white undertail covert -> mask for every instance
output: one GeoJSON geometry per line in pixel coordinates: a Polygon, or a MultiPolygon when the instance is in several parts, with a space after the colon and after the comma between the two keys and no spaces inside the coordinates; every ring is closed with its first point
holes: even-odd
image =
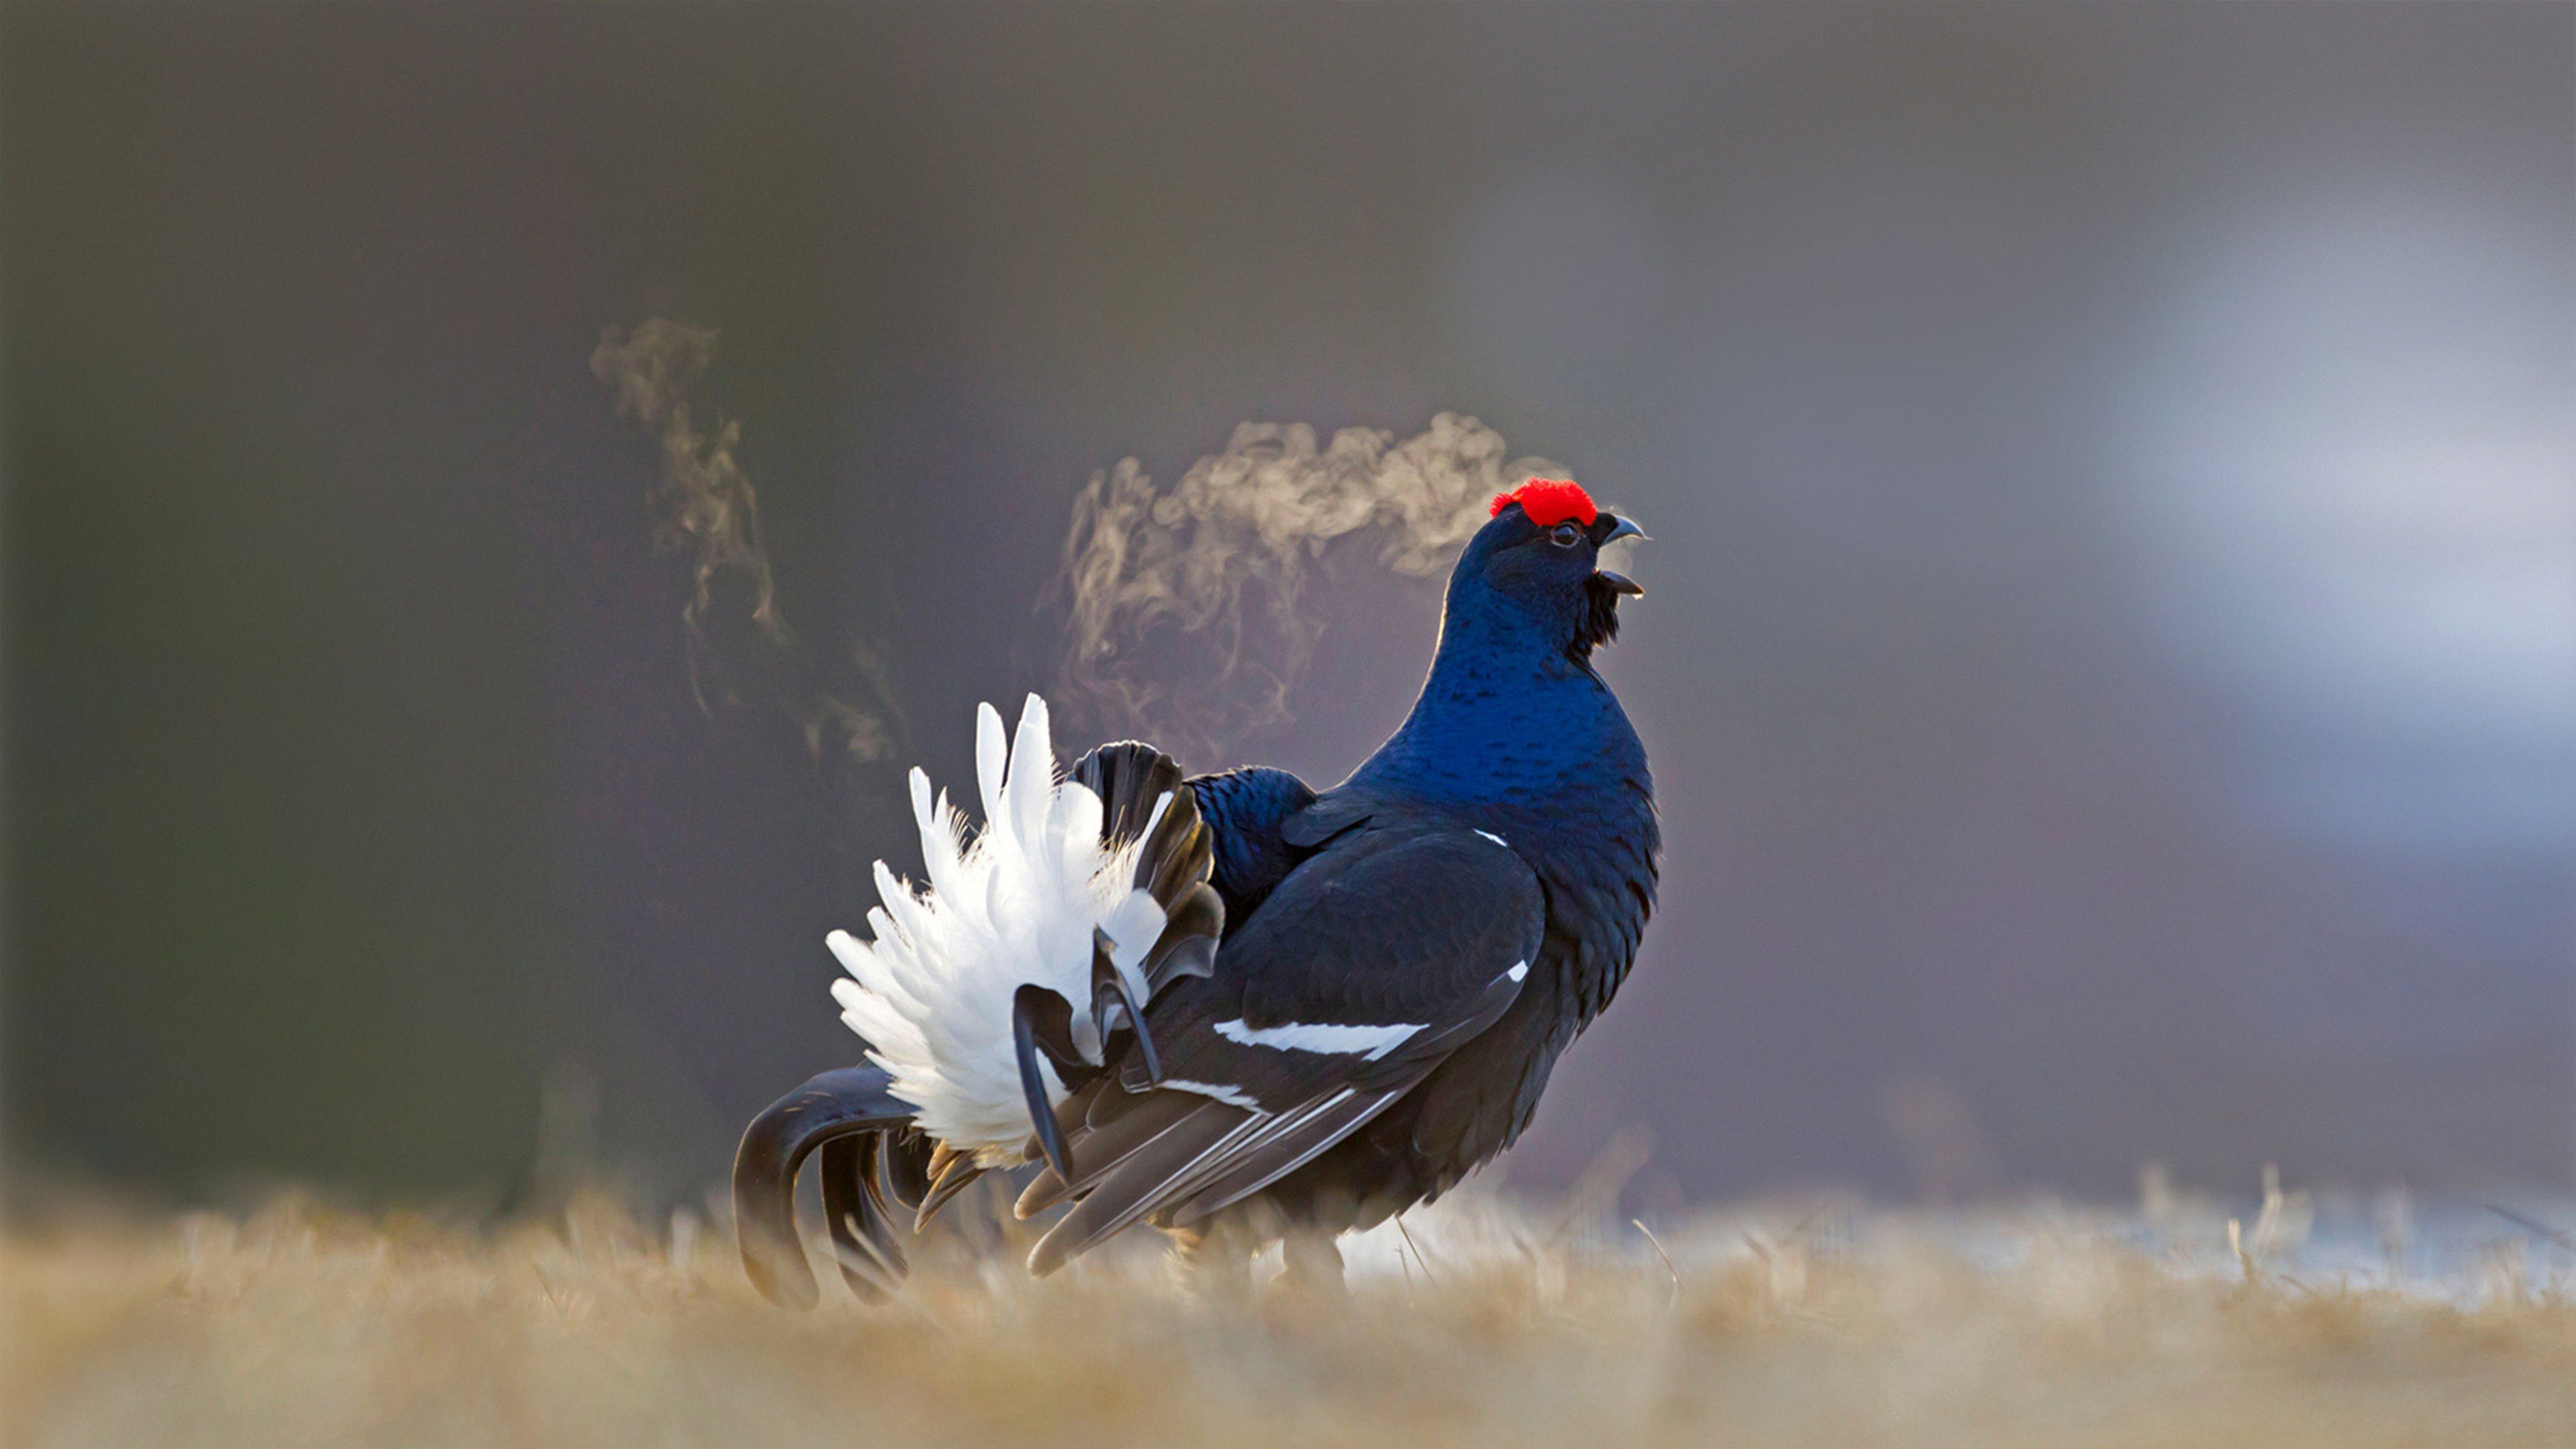
{"type": "MultiPolygon", "coordinates": [[[[975,831],[919,768],[910,773],[910,792],[922,844],[926,882],[916,890],[879,861],[874,869],[881,904],[867,915],[872,941],[834,930],[826,942],[850,977],[832,984],[845,1023],[868,1044],[867,1058],[891,1075],[891,1095],[916,1107],[921,1130],[989,1166],[1018,1161],[1032,1130],[1013,1043],[1013,996],[1022,984],[1044,985],[1072,1003],[1075,1046],[1097,1062],[1101,1047],[1090,1016],[1094,929],[1113,941],[1112,959],[1137,1002],[1147,998],[1140,963],[1165,926],[1166,914],[1148,891],[1133,884],[1139,840],[1103,841],[1104,805],[1090,788],[1057,777],[1046,704],[1031,693],[1006,751],[1002,719],[990,704],[979,705],[976,761],[984,825],[975,831]]],[[[1040,1065],[1052,1101],[1064,1095],[1051,1065],[1040,1065]]],[[[1168,794],[1153,807],[1156,821],[1170,802],[1168,794]]]]}

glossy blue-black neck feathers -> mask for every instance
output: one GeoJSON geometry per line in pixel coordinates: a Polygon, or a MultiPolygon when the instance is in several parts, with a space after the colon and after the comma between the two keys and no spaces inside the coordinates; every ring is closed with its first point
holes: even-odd
{"type": "Polygon", "coordinates": [[[1508,515],[1478,534],[1452,574],[1435,662],[1403,726],[1349,779],[1302,813],[1297,833],[1308,842],[1371,820],[1380,828],[1423,814],[1465,823],[1507,844],[1537,873],[1548,895],[1550,946],[1539,964],[1544,988],[1529,994],[1533,1011],[1545,999],[1559,1034],[1542,1054],[1509,1130],[1517,1133],[1556,1049],[1607,1004],[1629,969],[1655,898],[1660,838],[1645,750],[1616,698],[1591,665],[1591,648],[1602,636],[1601,611],[1616,604],[1592,575],[1589,552],[1569,560],[1581,569],[1568,584],[1547,554],[1530,552],[1527,525],[1508,515]]]}
{"type": "MultiPolygon", "coordinates": [[[[1422,690],[1404,724],[1346,783],[1349,788],[1451,803],[1526,803],[1643,774],[1643,750],[1618,702],[1591,666],[1589,628],[1595,627],[1593,591],[1579,582],[1570,589],[1528,592],[1497,586],[1492,548],[1471,545],[1450,579],[1436,656],[1422,690]]],[[[1476,543],[1489,544],[1490,528],[1476,543]]]]}

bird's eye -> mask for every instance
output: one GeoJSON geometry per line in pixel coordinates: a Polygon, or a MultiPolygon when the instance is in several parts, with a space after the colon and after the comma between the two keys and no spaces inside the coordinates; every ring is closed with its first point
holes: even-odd
{"type": "Polygon", "coordinates": [[[1571,523],[1560,523],[1553,528],[1550,536],[1554,544],[1560,547],[1574,547],[1583,537],[1581,530],[1571,523]]]}

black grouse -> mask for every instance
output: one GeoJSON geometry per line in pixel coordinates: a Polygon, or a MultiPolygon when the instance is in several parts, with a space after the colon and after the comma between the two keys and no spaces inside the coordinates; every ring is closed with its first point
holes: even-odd
{"type": "Polygon", "coordinates": [[[834,990],[871,1063],[822,1073],[763,1112],[744,1135],[733,1178],[740,1244],[751,1280],[773,1300],[803,1307],[816,1296],[794,1221],[793,1183],[817,1148],[827,1221],[847,1283],[873,1301],[903,1264],[890,1213],[899,1206],[919,1223],[985,1170],[1039,1164],[1017,1204],[1022,1217],[1070,1203],[1032,1251],[1030,1269],[1043,1274],[1138,1220],[1156,1223],[1194,1254],[1228,1262],[1281,1238],[1305,1270],[1339,1265],[1330,1238],[1434,1198],[1512,1143],[1528,1124],[1558,1054],[1608,1004],[1630,967],[1655,900],[1659,835],[1645,750],[1592,658],[1617,633],[1617,603],[1638,586],[1596,564],[1601,546],[1639,532],[1567,481],[1535,480],[1496,500],[1450,576],[1435,662],[1407,720],[1346,782],[1318,793],[1286,771],[1257,767],[1187,778],[1170,756],[1135,742],[1100,747],[1057,779],[1043,702],[1032,696],[1010,747],[990,706],[979,713],[978,772],[986,825],[976,833],[914,772],[928,881],[916,891],[879,864],[870,941],[835,932],[829,943],[850,973],[834,990]]]}

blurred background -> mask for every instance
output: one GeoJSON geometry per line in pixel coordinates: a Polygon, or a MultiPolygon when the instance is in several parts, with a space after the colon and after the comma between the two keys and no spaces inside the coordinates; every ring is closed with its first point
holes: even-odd
{"type": "MultiPolygon", "coordinates": [[[[505,1204],[576,1159],[666,1195],[718,1180],[742,1121],[808,1072],[852,1058],[821,937],[862,917],[870,859],[912,862],[899,767],[968,779],[972,707],[1051,682],[1063,628],[1048,602],[1076,495],[1121,457],[1169,480],[1249,419],[1417,433],[1451,409],[1568,468],[1654,533],[1608,673],[1652,751],[1666,821],[1665,900],[1635,977],[1565,1063],[1509,1180],[1561,1185],[1630,1123],[1654,1134],[1644,1192],[1692,1200],[1839,1183],[1893,1198],[2127,1194],[2150,1159],[2187,1182],[2244,1188],[2268,1160],[2294,1181],[2459,1192],[2576,1183],[2576,10],[2563,5],[486,7],[12,4],[0,20],[0,467],[5,467],[5,1119],[14,1168],[184,1201],[303,1181],[371,1199],[505,1204]],[[696,416],[735,422],[793,652],[693,690],[690,555],[656,549],[659,448],[589,369],[603,332],[662,316],[716,330],[696,416]],[[790,696],[862,698],[884,747],[814,749],[790,696]]],[[[1195,766],[1259,760],[1338,780],[1402,715],[1429,654],[1439,586],[1333,547],[1301,606],[1321,632],[1280,718],[1189,735],[1195,766]]],[[[1070,744],[1125,723],[1067,718],[1070,744]]]]}

